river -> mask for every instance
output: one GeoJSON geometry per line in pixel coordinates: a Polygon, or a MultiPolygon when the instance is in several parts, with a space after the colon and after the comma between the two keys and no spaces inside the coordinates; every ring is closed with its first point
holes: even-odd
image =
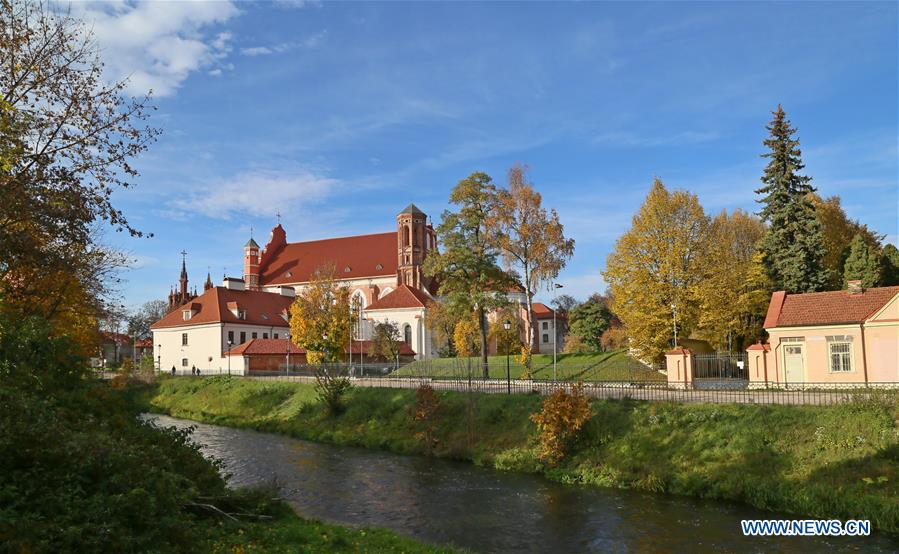
{"type": "Polygon", "coordinates": [[[796,537],[782,538],[743,537],[740,531],[740,519],[790,519],[786,515],[760,511],[738,504],[613,489],[564,485],[538,476],[494,471],[461,462],[398,455],[386,452],[303,441],[284,436],[199,423],[163,416],[147,415],[161,426],[196,427],[192,435],[206,456],[222,460],[229,484],[235,487],[275,482],[281,487],[282,494],[302,516],[343,524],[388,528],[425,542],[457,545],[481,552],[530,552],[553,553],[596,552],[899,552],[899,539],[883,535],[853,538],[796,537]]]}

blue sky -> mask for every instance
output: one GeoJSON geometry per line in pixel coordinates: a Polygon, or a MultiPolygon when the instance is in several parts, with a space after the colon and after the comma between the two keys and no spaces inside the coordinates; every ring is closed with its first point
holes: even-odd
{"type": "Polygon", "coordinates": [[[474,170],[486,171],[501,183],[513,162],[526,163],[546,205],[557,209],[568,234],[576,240],[576,253],[559,280],[579,299],[604,288],[600,273],[617,236],[625,230],[657,174],[670,187],[695,191],[708,212],[739,208],[757,211],[754,192],[765,161],[759,157],[770,112],[781,101],[799,132],[808,172],[823,195],[840,194],[847,212],[897,241],[897,22],[896,3],[384,3],[140,3],[79,4],[74,11],[92,22],[112,77],[131,75],[133,93],[153,87],[158,108],[153,120],[165,134],[136,164],[142,173],[138,187],[115,196],[136,226],[155,235],[153,239],[129,239],[110,232],[107,241],[130,251],[136,261],[123,291],[128,306],[164,296],[178,277],[181,249],[187,250],[191,283],[200,286],[209,267],[217,284],[223,273],[241,274],[241,248],[253,226],[264,240],[280,212],[290,241],[392,230],[396,212],[411,201],[438,220],[452,186],[474,170]]]}

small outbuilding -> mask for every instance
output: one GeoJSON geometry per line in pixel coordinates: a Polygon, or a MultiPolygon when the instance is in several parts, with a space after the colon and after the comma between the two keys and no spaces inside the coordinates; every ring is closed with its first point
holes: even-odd
{"type": "Polygon", "coordinates": [[[851,281],[847,290],[800,294],[788,294],[782,291],[773,293],[764,324],[769,336],[769,343],[750,346],[747,350],[750,385],[832,384],[857,385],[892,384],[899,385],[899,286],[863,289],[859,281],[851,281]]]}

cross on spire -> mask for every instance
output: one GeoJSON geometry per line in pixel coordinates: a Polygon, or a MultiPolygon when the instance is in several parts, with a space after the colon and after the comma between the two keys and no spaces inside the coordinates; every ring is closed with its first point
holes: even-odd
{"type": "Polygon", "coordinates": [[[281,215],[280,211],[277,211],[276,214],[278,224],[282,223],[281,222],[281,215]]]}

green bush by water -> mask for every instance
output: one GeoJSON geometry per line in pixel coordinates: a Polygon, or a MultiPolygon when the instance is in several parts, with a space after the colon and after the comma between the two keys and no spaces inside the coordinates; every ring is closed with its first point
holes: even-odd
{"type": "MultiPolygon", "coordinates": [[[[541,408],[542,397],[535,395],[474,394],[442,391],[435,435],[437,442],[432,454],[507,470],[543,473],[560,481],[741,501],[762,508],[789,512],[804,516],[871,519],[877,529],[899,533],[899,404],[895,395],[886,394],[872,401],[827,407],[676,404],[608,400],[592,402],[593,415],[570,455],[552,470],[536,458],[535,429],[528,416],[541,408]]],[[[345,413],[330,417],[316,399],[311,385],[225,378],[165,379],[150,400],[154,410],[201,421],[282,433],[305,439],[416,454],[426,452],[409,414],[415,400],[415,390],[356,388],[347,393],[345,413]]]]}

